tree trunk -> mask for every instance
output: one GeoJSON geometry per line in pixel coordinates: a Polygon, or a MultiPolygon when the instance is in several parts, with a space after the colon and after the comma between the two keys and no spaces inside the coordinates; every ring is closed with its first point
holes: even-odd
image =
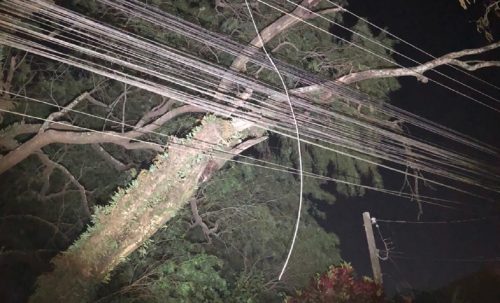
{"type": "Polygon", "coordinates": [[[30,298],[30,302],[91,302],[98,284],[107,279],[112,271],[118,264],[175,215],[178,210],[186,204],[196,191],[204,171],[211,160],[209,155],[213,152],[215,146],[228,150],[240,141],[241,136],[246,136],[241,131],[247,128],[249,124],[221,120],[210,116],[203,120],[202,125],[195,130],[191,139],[184,139],[182,143],[195,147],[193,148],[172,144],[167,154],[158,156],[153,169],[142,171],[127,189],[117,191],[109,206],[96,210],[92,227],[65,252],[55,257],[52,261],[55,267],[53,271],[39,278],[35,294],[30,298]]]}

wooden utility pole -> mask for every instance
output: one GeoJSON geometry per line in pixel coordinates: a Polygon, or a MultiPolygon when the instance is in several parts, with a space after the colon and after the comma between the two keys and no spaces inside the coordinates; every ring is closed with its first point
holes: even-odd
{"type": "Polygon", "coordinates": [[[378,256],[378,250],[376,246],[374,235],[373,233],[372,222],[369,212],[363,212],[363,219],[364,225],[370,256],[374,280],[377,284],[382,284],[382,276],[381,269],[378,256]]]}

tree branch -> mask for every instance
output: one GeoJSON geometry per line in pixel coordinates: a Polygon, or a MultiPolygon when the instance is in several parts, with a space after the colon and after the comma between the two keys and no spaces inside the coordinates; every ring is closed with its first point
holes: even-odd
{"type": "Polygon", "coordinates": [[[123,171],[125,170],[129,167],[115,158],[108,152],[99,144],[91,144],[92,149],[98,153],[104,160],[110,164],[118,171],[123,171]]]}
{"type": "MultiPolygon", "coordinates": [[[[250,56],[256,53],[267,43],[283,32],[304,20],[316,18],[318,16],[322,13],[329,13],[342,11],[342,8],[330,8],[315,12],[311,12],[310,10],[319,4],[322,0],[304,0],[289,14],[285,14],[261,30],[259,35],[255,36],[246,48],[244,53],[248,55],[241,55],[235,58],[231,64],[230,69],[240,72],[244,72],[250,56]]],[[[222,79],[218,87],[218,91],[229,91],[231,83],[229,79],[222,79]]],[[[249,89],[246,89],[239,97],[242,101],[248,99],[252,95],[253,91],[249,89]]]]}
{"type": "Polygon", "coordinates": [[[212,159],[208,162],[206,166],[198,178],[198,183],[203,183],[209,180],[213,175],[216,172],[228,161],[234,157],[242,153],[242,152],[259,143],[262,142],[268,138],[267,136],[259,136],[255,138],[247,140],[234,147],[234,148],[227,152],[218,154],[217,159],[212,159]]]}
{"type": "Polygon", "coordinates": [[[1,147],[7,150],[13,150],[19,146],[19,142],[15,138],[21,135],[37,133],[41,126],[41,124],[27,124],[20,122],[22,123],[15,123],[11,125],[4,129],[0,130],[0,147],[1,147]]]}
{"type": "MultiPolygon", "coordinates": [[[[312,9],[322,1],[318,0],[303,0],[290,14],[286,14],[276,20],[261,30],[260,33],[262,40],[257,36],[249,43],[245,53],[254,54],[267,43],[283,32],[302,21],[299,20],[305,20],[317,17],[317,14],[337,12],[343,10],[340,8],[331,8],[319,11],[315,13],[309,11],[308,9],[312,9]]],[[[246,65],[249,61],[248,57],[243,55],[234,59],[230,68],[236,71],[246,71],[246,65]]]]}
{"type": "MultiPolygon", "coordinates": [[[[377,69],[355,72],[342,76],[336,79],[335,82],[343,84],[350,84],[370,79],[379,79],[392,77],[411,76],[415,77],[423,82],[427,82],[427,78],[423,74],[428,71],[436,68],[440,66],[450,64],[471,71],[489,67],[500,67],[500,61],[463,61],[458,59],[466,56],[477,55],[496,49],[500,47],[500,41],[483,47],[472,49],[468,49],[447,54],[427,62],[418,66],[407,68],[389,68],[377,69]]],[[[297,94],[306,94],[316,92],[321,89],[321,85],[312,85],[292,90],[292,93],[297,94]]]]}
{"type": "Polygon", "coordinates": [[[200,226],[204,235],[205,239],[207,240],[208,244],[211,244],[211,237],[210,237],[213,233],[217,231],[217,226],[213,228],[209,228],[207,224],[204,222],[199,213],[198,207],[197,204],[198,200],[194,199],[191,199],[193,200],[190,200],[190,206],[194,222],[190,227],[191,229],[197,226],[200,226]]]}
{"type": "Polygon", "coordinates": [[[458,66],[471,71],[486,67],[495,66],[500,66],[500,61],[494,61],[487,64],[484,62],[477,64],[470,64],[457,59],[467,56],[480,54],[500,47],[500,42],[497,42],[480,48],[470,49],[450,53],[415,67],[409,68],[393,68],[370,70],[352,73],[338,78],[337,81],[345,84],[349,84],[360,81],[370,79],[394,77],[407,76],[413,76],[426,83],[427,79],[424,75],[425,72],[440,66],[449,64],[458,66]]]}
{"type": "Polygon", "coordinates": [[[159,116],[163,115],[171,109],[175,102],[174,100],[167,100],[165,97],[161,104],[153,108],[147,113],[136,123],[135,127],[138,128],[142,127],[153,119],[159,116]]]}
{"type": "Polygon", "coordinates": [[[86,217],[86,218],[90,218],[91,215],[89,203],[86,194],[86,190],[68,169],[61,164],[51,160],[48,156],[41,151],[37,151],[36,154],[42,163],[48,167],[54,167],[60,170],[71,182],[78,190],[79,192],[82,204],[82,210],[86,217]]]}
{"type": "Polygon", "coordinates": [[[51,113],[44,122],[42,126],[39,131],[39,133],[43,132],[44,131],[49,127],[52,122],[64,116],[69,112],[81,102],[90,96],[91,93],[95,91],[97,87],[92,90],[92,91],[83,93],[77,97],[62,109],[59,111],[51,113]]]}
{"type": "Polygon", "coordinates": [[[16,148],[0,159],[0,174],[14,166],[45,146],[55,143],[68,144],[88,144],[111,143],[122,146],[127,149],[151,149],[160,152],[164,150],[161,147],[153,143],[137,142],[132,142],[137,138],[143,135],[154,131],[169,121],[181,115],[188,113],[205,112],[205,110],[190,105],[186,105],[174,109],[164,114],[154,121],[143,127],[123,133],[107,131],[103,132],[85,132],[54,130],[50,128],[38,134],[26,142],[16,148]]]}

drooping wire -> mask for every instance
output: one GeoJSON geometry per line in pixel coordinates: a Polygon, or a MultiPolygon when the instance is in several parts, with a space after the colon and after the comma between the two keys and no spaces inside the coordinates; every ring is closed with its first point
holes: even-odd
{"type": "Polygon", "coordinates": [[[248,11],[255,30],[258,37],[261,43],[264,52],[269,60],[273,66],[283,86],[284,91],[285,91],[290,110],[295,127],[298,157],[299,171],[299,180],[300,184],[299,195],[299,204],[297,213],[297,217],[292,239],[289,250],[281,271],[278,277],[278,280],[281,280],[284,273],[287,267],[294,248],[297,237],[300,224],[303,200],[303,193],[304,183],[303,168],[301,146],[300,134],[298,125],[294,109],[292,104],[287,86],[279,70],[274,61],[268,52],[264,41],[261,36],[255,20],[248,0],[244,0],[248,11]]]}

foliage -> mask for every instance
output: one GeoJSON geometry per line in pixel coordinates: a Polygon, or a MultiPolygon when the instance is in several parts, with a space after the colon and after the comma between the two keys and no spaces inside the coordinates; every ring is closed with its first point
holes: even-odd
{"type": "Polygon", "coordinates": [[[147,286],[151,302],[223,302],[228,293],[227,282],[219,275],[218,270],[223,262],[216,257],[202,254],[198,254],[183,262],[177,262],[170,260],[159,266],[151,273],[156,276],[154,281],[147,286]]]}
{"type": "MultiPolygon", "coordinates": [[[[489,0],[485,1],[478,1],[482,7],[480,9],[480,15],[476,21],[476,28],[479,33],[483,33],[485,37],[489,42],[493,42],[495,40],[494,36],[495,34],[493,25],[499,23],[500,13],[500,1],[496,0],[489,0]]],[[[475,0],[459,0],[461,7],[465,10],[469,9],[474,6],[478,5],[475,0]]]]}
{"type": "Polygon", "coordinates": [[[296,296],[287,298],[284,303],[363,303],[380,303],[385,302],[382,287],[366,277],[356,278],[354,270],[349,264],[344,263],[337,267],[331,266],[328,271],[315,277],[311,282],[309,287],[298,292],[296,296]]]}
{"type": "Polygon", "coordinates": [[[158,231],[149,241],[130,256],[127,261],[119,266],[108,283],[102,286],[99,292],[99,302],[245,302],[252,302],[250,297],[255,295],[255,290],[245,293],[240,286],[235,286],[222,275],[222,269],[225,261],[214,255],[208,254],[202,244],[191,240],[186,231],[190,229],[186,221],[187,211],[185,210],[170,222],[169,227],[158,231]]]}
{"type": "MultiPolygon", "coordinates": [[[[310,215],[304,213],[304,222],[299,233],[299,241],[287,272],[287,284],[285,289],[282,285],[276,285],[275,280],[288,250],[289,238],[295,222],[293,217],[285,214],[295,211],[297,206],[296,186],[297,182],[293,176],[278,172],[274,173],[239,164],[230,166],[218,173],[214,179],[200,189],[199,198],[199,210],[205,222],[211,227],[218,225],[216,233],[210,236],[213,243],[208,244],[200,229],[191,227],[189,209],[185,209],[164,229],[159,231],[148,245],[131,255],[127,263],[122,265],[111,278],[109,286],[102,289],[102,296],[119,291],[123,296],[112,299],[119,301],[123,299],[125,290],[129,299],[143,297],[146,292],[151,301],[169,300],[168,292],[153,292],[155,285],[163,284],[164,277],[152,273],[151,267],[179,268],[181,263],[191,264],[201,254],[216,260],[218,265],[206,274],[213,280],[223,279],[226,284],[226,296],[223,302],[261,302],[264,298],[268,302],[280,301],[277,290],[285,290],[304,286],[312,273],[330,264],[339,262],[338,243],[336,236],[321,229],[310,215]],[[138,283],[145,286],[139,290],[133,286],[138,283]]],[[[174,275],[182,281],[192,279],[188,277],[189,272],[181,271],[174,275]]],[[[223,293],[222,288],[218,288],[218,293],[223,293]]],[[[191,285],[195,288],[202,287],[191,285]]]]}

